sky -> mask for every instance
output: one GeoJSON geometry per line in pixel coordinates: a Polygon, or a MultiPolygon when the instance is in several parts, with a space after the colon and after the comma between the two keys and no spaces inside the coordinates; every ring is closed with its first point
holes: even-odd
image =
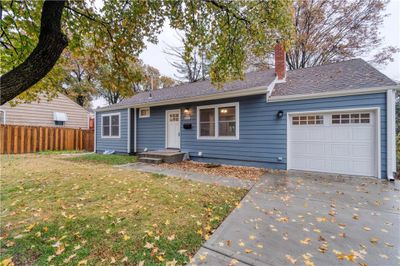
{"type": "MultiPolygon", "coordinates": [[[[175,30],[170,28],[168,25],[164,25],[163,31],[159,36],[157,44],[148,43],[146,48],[140,56],[144,63],[152,66],[158,68],[161,74],[176,78],[177,73],[175,69],[170,65],[169,61],[173,61],[171,57],[164,53],[168,45],[175,46],[179,46],[180,42],[177,34],[175,30]]],[[[382,37],[384,46],[395,46],[400,47],[400,0],[391,0],[387,6],[385,14],[388,14],[380,28],[381,39],[382,37]]],[[[400,83],[400,53],[394,54],[394,61],[386,65],[377,66],[378,69],[390,78],[400,83]]],[[[93,107],[97,108],[108,104],[102,99],[96,99],[93,103],[93,107]]],[[[368,60],[371,58],[372,54],[370,55],[366,55],[363,59],[368,60]]]]}

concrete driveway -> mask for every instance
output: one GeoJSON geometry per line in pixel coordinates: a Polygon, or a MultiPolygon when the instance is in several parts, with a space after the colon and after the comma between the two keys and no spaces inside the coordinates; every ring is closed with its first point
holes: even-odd
{"type": "Polygon", "coordinates": [[[190,264],[197,265],[370,265],[400,265],[400,182],[392,183],[375,179],[354,177],[343,177],[331,175],[292,172],[287,175],[277,175],[267,174],[251,190],[241,203],[214,233],[198,252],[190,264]]]}

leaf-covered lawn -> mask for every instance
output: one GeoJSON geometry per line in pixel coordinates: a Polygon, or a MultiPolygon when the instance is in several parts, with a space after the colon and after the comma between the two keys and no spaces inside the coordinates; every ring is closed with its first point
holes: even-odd
{"type": "Polygon", "coordinates": [[[133,264],[142,262],[146,264],[164,264],[168,262],[185,264],[189,259],[245,194],[244,190],[221,187],[158,175],[154,175],[119,169],[104,164],[65,160],[59,156],[39,155],[1,156],[1,260],[11,259],[16,264],[33,264],[37,265],[50,264],[75,264],[86,265],[133,264]]]}
{"type": "Polygon", "coordinates": [[[91,153],[92,154],[88,154],[80,155],[68,158],[68,160],[79,162],[86,162],[101,163],[113,165],[118,165],[136,162],[137,157],[133,156],[124,155],[112,154],[108,155],[91,153]]]}

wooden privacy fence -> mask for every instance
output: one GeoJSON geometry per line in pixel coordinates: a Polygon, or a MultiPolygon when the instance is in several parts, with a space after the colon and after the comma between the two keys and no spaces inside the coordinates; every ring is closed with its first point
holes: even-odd
{"type": "Polygon", "coordinates": [[[93,151],[94,147],[94,130],[87,130],[68,128],[49,127],[31,126],[7,125],[0,125],[0,154],[15,154],[30,153],[42,151],[57,150],[80,150],[93,151]]]}

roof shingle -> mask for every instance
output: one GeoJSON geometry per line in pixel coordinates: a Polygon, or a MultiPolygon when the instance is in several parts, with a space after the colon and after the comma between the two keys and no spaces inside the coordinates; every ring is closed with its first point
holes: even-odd
{"type": "MultiPolygon", "coordinates": [[[[349,90],[396,85],[396,83],[370,65],[362,59],[351,60],[289,71],[287,73],[286,82],[276,84],[271,96],[272,98],[278,96],[311,94],[332,91],[349,90]]],[[[209,80],[190,83],[186,83],[169,88],[152,91],[150,96],[150,92],[142,92],[111,106],[102,109],[115,108],[140,104],[155,103],[169,100],[190,98],[192,97],[210,95],[218,95],[226,92],[253,88],[270,85],[275,80],[275,73],[274,69],[262,71],[252,72],[246,74],[244,80],[239,80],[226,83],[221,89],[216,88],[209,80]]]]}

